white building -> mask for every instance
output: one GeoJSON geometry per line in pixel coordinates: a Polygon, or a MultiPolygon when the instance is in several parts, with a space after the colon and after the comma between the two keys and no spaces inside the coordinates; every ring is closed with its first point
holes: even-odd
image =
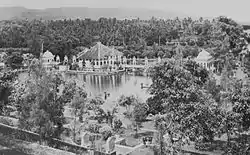
{"type": "Polygon", "coordinates": [[[78,56],[78,60],[84,60],[86,68],[92,67],[98,69],[100,69],[108,66],[110,68],[115,69],[116,67],[115,63],[119,61],[121,62],[123,53],[113,48],[113,49],[108,47],[104,45],[99,42],[97,42],[95,46],[94,46],[89,50],[84,53],[80,56],[78,56]]]}
{"type": "Polygon", "coordinates": [[[47,69],[52,67],[57,64],[56,63],[56,61],[55,63],[54,58],[55,57],[52,53],[47,50],[42,56],[42,60],[43,66],[47,69]]]}
{"type": "Polygon", "coordinates": [[[3,69],[5,66],[6,65],[2,62],[0,62],[0,69],[3,69]]]}
{"type": "Polygon", "coordinates": [[[195,59],[195,62],[201,66],[207,69],[208,70],[212,70],[213,72],[214,68],[215,70],[213,62],[211,61],[212,57],[209,52],[205,51],[207,50],[202,49],[202,50],[195,59]]]}

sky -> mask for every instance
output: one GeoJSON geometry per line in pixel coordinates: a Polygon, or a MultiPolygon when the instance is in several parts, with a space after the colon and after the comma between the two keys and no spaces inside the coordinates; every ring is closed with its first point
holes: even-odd
{"type": "Polygon", "coordinates": [[[0,0],[0,6],[22,6],[28,8],[36,9],[53,8],[73,6],[96,8],[143,8],[159,10],[176,12],[183,13],[190,15],[200,16],[207,17],[211,17],[223,15],[228,16],[233,19],[237,21],[246,22],[250,22],[250,0],[0,0]]]}

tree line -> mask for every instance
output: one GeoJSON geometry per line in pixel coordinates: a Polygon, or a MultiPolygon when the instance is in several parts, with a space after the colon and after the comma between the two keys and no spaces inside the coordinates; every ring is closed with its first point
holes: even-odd
{"type": "Polygon", "coordinates": [[[219,17],[212,20],[205,20],[201,18],[198,20],[194,20],[190,18],[160,20],[153,18],[150,20],[142,20],[138,19],[128,20],[119,20],[115,18],[100,18],[99,20],[83,19],[85,20],[79,19],[73,20],[69,19],[48,21],[38,20],[29,21],[23,20],[2,21],[0,33],[0,47],[4,48],[8,48],[12,47],[17,48],[30,48],[30,52],[39,57],[43,42],[43,50],[49,50],[55,55],[59,55],[62,60],[66,54],[70,57],[80,51],[82,46],[87,47],[91,47],[95,41],[94,36],[99,36],[99,40],[105,45],[110,46],[117,46],[126,56],[149,57],[155,57],[159,56],[166,57],[170,57],[174,55],[176,46],[166,43],[178,41],[185,48],[183,49],[184,57],[191,56],[197,56],[199,47],[200,48],[210,49],[212,54],[217,57],[221,56],[230,50],[232,50],[234,54],[238,54],[241,49],[245,44],[245,40],[248,38],[247,34],[243,32],[243,27],[227,17],[219,17]]]}

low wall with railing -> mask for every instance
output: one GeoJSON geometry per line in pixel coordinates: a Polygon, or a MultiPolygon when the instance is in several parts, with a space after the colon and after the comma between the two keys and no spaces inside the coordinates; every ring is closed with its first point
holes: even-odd
{"type": "MultiPolygon", "coordinates": [[[[24,130],[20,129],[16,127],[13,127],[0,123],[0,132],[5,135],[8,135],[14,138],[30,142],[38,143],[41,139],[39,135],[39,134],[24,130]]],[[[75,144],[71,144],[60,140],[59,139],[51,138],[49,142],[52,147],[57,149],[64,150],[78,154],[88,154],[89,150],[89,149],[86,148],[75,144]]],[[[108,153],[103,153],[98,151],[94,151],[94,155],[113,155],[117,154],[115,152],[107,154],[108,153]]]]}

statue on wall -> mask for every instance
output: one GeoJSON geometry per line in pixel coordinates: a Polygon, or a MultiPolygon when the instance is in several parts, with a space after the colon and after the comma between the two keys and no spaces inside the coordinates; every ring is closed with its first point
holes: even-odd
{"type": "Polygon", "coordinates": [[[148,65],[148,59],[149,58],[145,57],[145,65],[148,65]]]}
{"type": "Polygon", "coordinates": [[[56,61],[58,63],[60,63],[60,58],[57,54],[56,61]]]}
{"type": "Polygon", "coordinates": [[[136,57],[133,57],[133,65],[136,65],[136,57]]]}
{"type": "Polygon", "coordinates": [[[64,60],[64,64],[68,64],[68,58],[65,54],[64,60]]]}
{"type": "Polygon", "coordinates": [[[72,59],[74,64],[75,62],[76,64],[76,56],[74,55],[72,59]]]}

